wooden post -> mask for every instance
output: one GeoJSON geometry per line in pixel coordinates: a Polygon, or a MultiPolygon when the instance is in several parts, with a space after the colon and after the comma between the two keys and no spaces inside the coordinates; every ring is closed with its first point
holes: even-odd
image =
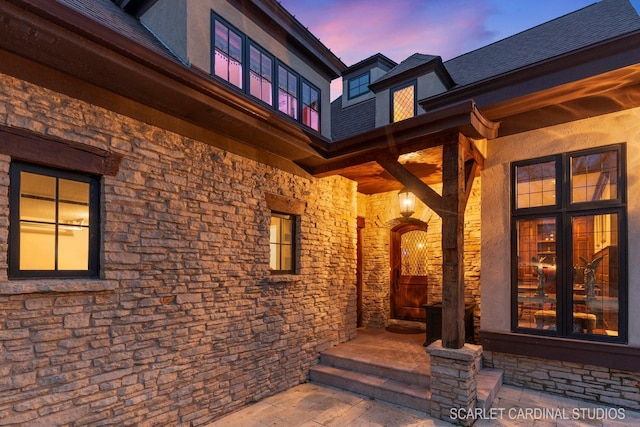
{"type": "Polygon", "coordinates": [[[442,218],[443,281],[442,322],[442,347],[447,348],[458,349],[463,347],[465,339],[464,318],[464,215],[466,201],[464,151],[461,146],[461,140],[443,144],[443,181],[442,196],[444,208],[442,218]]]}

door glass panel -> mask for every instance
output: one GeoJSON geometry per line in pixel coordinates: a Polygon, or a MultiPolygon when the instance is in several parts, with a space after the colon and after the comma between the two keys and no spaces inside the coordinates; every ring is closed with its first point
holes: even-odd
{"type": "Polygon", "coordinates": [[[608,151],[608,152],[574,157],[571,158],[571,202],[573,203],[617,199],[618,151],[608,151]]]}
{"type": "Polygon", "coordinates": [[[528,208],[544,206],[552,206],[556,204],[556,174],[555,161],[551,161],[529,165],[516,167],[516,209],[528,208]]]}
{"type": "Polygon", "coordinates": [[[618,214],[599,214],[595,215],[577,216],[572,219],[573,265],[573,332],[612,336],[618,336],[619,326],[619,298],[618,268],[619,264],[618,241],[618,214]]]}
{"type": "Polygon", "coordinates": [[[518,327],[551,330],[556,330],[556,261],[557,257],[556,246],[556,238],[557,234],[555,217],[530,220],[517,220],[517,260],[518,265],[517,278],[517,309],[518,327]]]}
{"type": "Polygon", "coordinates": [[[427,240],[428,232],[416,230],[404,233],[401,237],[401,274],[404,276],[427,276],[428,257],[427,248],[427,240]]]}

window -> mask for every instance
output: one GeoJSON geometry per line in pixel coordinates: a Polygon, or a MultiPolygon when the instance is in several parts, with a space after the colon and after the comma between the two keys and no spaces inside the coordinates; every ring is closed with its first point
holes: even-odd
{"type": "Polygon", "coordinates": [[[13,278],[40,277],[94,277],[98,276],[99,204],[99,183],[97,178],[83,175],[19,163],[12,163],[10,174],[10,224],[9,275],[13,278]]]}
{"type": "Polygon", "coordinates": [[[400,88],[392,90],[392,122],[397,122],[406,119],[411,118],[415,116],[415,84],[410,84],[410,85],[400,88]]]}
{"type": "Polygon", "coordinates": [[[293,273],[295,269],[294,261],[295,221],[295,216],[286,214],[272,213],[271,217],[270,234],[270,269],[272,273],[280,274],[293,273]]]}
{"type": "Polygon", "coordinates": [[[250,94],[271,106],[273,105],[273,68],[272,70],[273,59],[255,46],[251,45],[250,48],[250,65],[249,86],[250,94]]]}
{"type": "Polygon", "coordinates": [[[318,88],[305,81],[302,76],[296,73],[281,63],[274,67],[278,60],[263,48],[235,29],[212,11],[212,21],[211,26],[213,51],[211,56],[212,66],[212,74],[234,86],[244,93],[246,93],[316,131],[320,132],[320,92],[318,88]]]}
{"type": "Polygon", "coordinates": [[[368,71],[367,73],[351,79],[348,82],[348,99],[351,99],[367,93],[369,92],[370,75],[368,71]]]}
{"type": "Polygon", "coordinates": [[[513,296],[512,321],[514,330],[521,332],[562,337],[618,342],[626,342],[626,250],[625,246],[626,226],[626,196],[623,192],[625,175],[624,145],[617,145],[517,163],[512,166],[513,188],[512,242],[513,246],[513,296]]]}
{"type": "Polygon", "coordinates": [[[278,67],[278,99],[279,111],[284,113],[295,119],[298,119],[298,101],[297,92],[298,80],[296,75],[280,65],[278,67]]]}
{"type": "Polygon", "coordinates": [[[213,62],[214,74],[237,87],[242,89],[243,75],[242,55],[243,49],[243,39],[241,35],[230,27],[218,19],[214,19],[214,49],[213,62]]]}
{"type": "Polygon", "coordinates": [[[316,131],[319,131],[319,91],[310,85],[303,81],[302,84],[302,123],[316,131]]]}

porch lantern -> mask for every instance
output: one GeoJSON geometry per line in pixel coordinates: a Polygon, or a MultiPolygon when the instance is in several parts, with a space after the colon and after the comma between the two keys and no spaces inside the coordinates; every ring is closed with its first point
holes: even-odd
{"type": "Polygon", "coordinates": [[[402,216],[406,219],[410,218],[415,211],[415,195],[411,192],[405,187],[398,193],[400,208],[400,212],[402,216]]]}

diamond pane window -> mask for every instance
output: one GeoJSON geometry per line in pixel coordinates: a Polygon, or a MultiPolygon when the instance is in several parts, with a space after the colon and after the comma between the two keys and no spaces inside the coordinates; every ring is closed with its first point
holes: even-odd
{"type": "Polygon", "coordinates": [[[427,241],[428,233],[424,231],[416,230],[404,233],[401,237],[401,274],[405,276],[426,276],[428,263],[427,241]]]}
{"type": "Polygon", "coordinates": [[[412,85],[393,91],[392,95],[393,109],[393,122],[397,122],[415,116],[415,87],[412,85]]]}

